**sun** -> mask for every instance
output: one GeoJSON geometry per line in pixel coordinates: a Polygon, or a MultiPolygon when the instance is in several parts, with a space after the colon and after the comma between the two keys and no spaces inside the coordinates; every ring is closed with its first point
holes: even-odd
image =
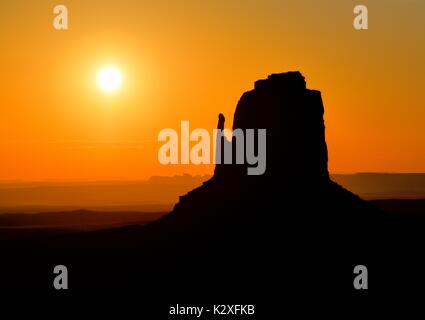
{"type": "Polygon", "coordinates": [[[100,89],[105,92],[110,93],[110,92],[114,92],[120,89],[122,85],[122,74],[120,70],[116,67],[112,66],[105,66],[99,70],[97,78],[97,83],[100,89]]]}

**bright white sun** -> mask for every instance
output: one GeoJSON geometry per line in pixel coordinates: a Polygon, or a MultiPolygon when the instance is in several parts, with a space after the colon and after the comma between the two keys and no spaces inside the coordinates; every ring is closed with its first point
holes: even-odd
{"type": "Polygon", "coordinates": [[[117,68],[113,66],[106,66],[108,67],[103,67],[99,72],[97,78],[97,83],[98,85],[103,91],[108,92],[114,92],[121,88],[122,82],[122,76],[121,71],[117,68]]]}

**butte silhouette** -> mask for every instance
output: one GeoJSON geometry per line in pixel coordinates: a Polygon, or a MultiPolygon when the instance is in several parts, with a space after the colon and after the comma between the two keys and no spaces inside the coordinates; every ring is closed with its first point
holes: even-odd
{"type": "MultiPolygon", "coordinates": [[[[325,139],[324,109],[320,91],[306,89],[306,81],[299,71],[271,75],[266,79],[256,81],[254,89],[243,94],[236,107],[232,129],[267,129],[267,168],[264,175],[256,176],[247,175],[246,165],[216,165],[213,177],[201,186],[182,196],[172,212],[150,225],[147,229],[166,229],[170,239],[179,250],[170,249],[171,255],[185,256],[184,261],[192,261],[183,254],[185,248],[194,257],[200,257],[204,267],[191,269],[190,275],[201,274],[210,278],[209,288],[217,293],[224,282],[232,283],[237,292],[252,293],[269,293],[278,288],[294,293],[321,292],[325,282],[332,292],[347,284],[338,280],[342,273],[369,259],[375,245],[374,238],[377,231],[382,229],[383,214],[369,204],[332,181],[329,176],[327,147],[325,139]]],[[[224,128],[224,116],[219,114],[218,129],[224,128]]],[[[351,283],[343,289],[351,290],[351,283]]],[[[351,281],[351,269],[347,276],[351,281]]],[[[190,265],[197,265],[196,259],[190,265]]],[[[163,232],[150,231],[159,234],[163,232]]]]}

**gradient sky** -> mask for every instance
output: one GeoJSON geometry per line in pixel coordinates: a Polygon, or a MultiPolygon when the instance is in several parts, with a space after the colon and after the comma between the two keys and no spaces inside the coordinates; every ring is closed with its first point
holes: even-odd
{"type": "Polygon", "coordinates": [[[326,134],[329,152],[329,167],[332,172],[382,171],[387,172],[425,172],[425,0],[344,1],[290,0],[235,0],[187,0],[183,1],[99,0],[48,1],[15,0],[0,2],[0,180],[34,180],[69,179],[76,180],[143,179],[153,175],[166,175],[187,173],[212,173],[211,166],[163,166],[158,163],[157,151],[161,144],[157,140],[158,132],[165,127],[178,128],[181,120],[190,120],[192,128],[201,127],[213,129],[216,125],[218,112],[223,112],[227,118],[227,126],[231,126],[236,103],[243,92],[251,89],[255,80],[266,77],[270,73],[299,70],[304,74],[309,88],[321,90],[325,106],[326,134]],[[118,94],[106,95],[97,88],[95,78],[99,67],[111,63],[122,69],[125,85],[118,94]],[[64,3],[69,8],[69,31],[57,31],[52,27],[53,6],[64,3]],[[355,31],[353,27],[353,7],[360,3],[369,7],[369,31],[355,31]]]}

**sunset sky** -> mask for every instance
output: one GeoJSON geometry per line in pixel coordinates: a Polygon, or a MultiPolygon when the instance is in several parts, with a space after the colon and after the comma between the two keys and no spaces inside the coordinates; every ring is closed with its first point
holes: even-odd
{"type": "Polygon", "coordinates": [[[253,88],[253,82],[272,73],[300,70],[305,77],[309,88],[321,90],[325,108],[326,137],[329,151],[329,168],[331,172],[425,172],[425,0],[342,1],[291,0],[203,0],[165,1],[121,0],[117,1],[85,0],[52,1],[16,0],[0,2],[0,180],[72,180],[145,179],[152,175],[195,174],[211,173],[213,167],[188,165],[161,166],[157,159],[159,131],[164,128],[179,128],[181,120],[189,120],[192,129],[202,127],[211,130],[216,126],[218,112],[226,116],[226,126],[231,127],[235,106],[242,93],[253,88]],[[122,86],[117,92],[106,93],[97,86],[96,79],[100,68],[114,64],[122,73],[122,86]],[[369,6],[369,30],[357,31],[353,28],[353,7],[360,3],[369,6]],[[69,12],[69,31],[58,31],[53,28],[53,7],[58,4],[67,5],[69,12]]]}

